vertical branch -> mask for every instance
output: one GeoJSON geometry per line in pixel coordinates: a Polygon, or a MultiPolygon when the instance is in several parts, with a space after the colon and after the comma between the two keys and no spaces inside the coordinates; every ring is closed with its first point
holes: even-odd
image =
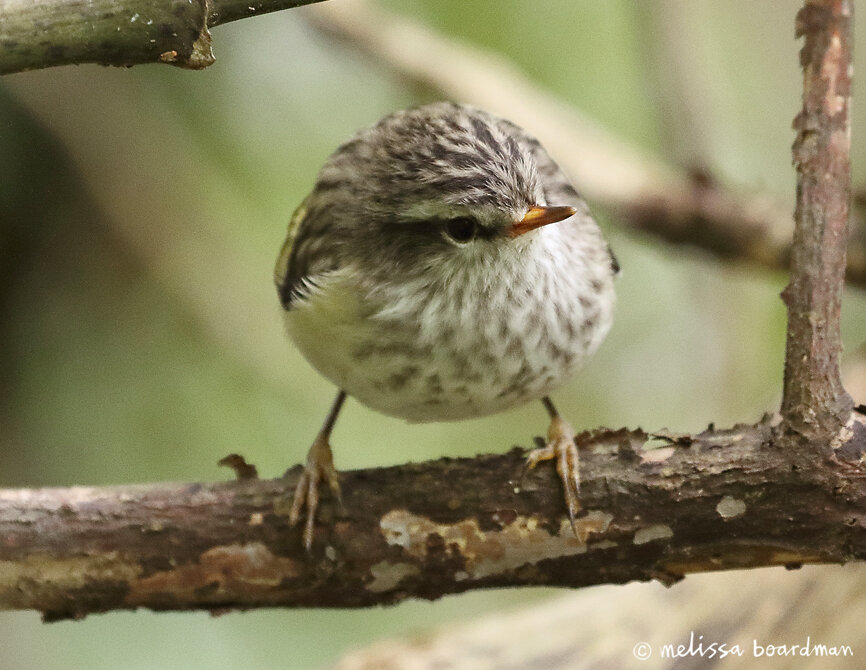
{"type": "Polygon", "coordinates": [[[841,384],[839,365],[841,347],[840,328],[841,292],[844,278],[850,190],[850,124],[849,119],[852,67],[851,27],[853,19],[853,2],[849,0],[807,0],[796,19],[796,35],[806,39],[799,56],[804,75],[803,108],[793,122],[797,135],[793,148],[793,157],[797,172],[797,201],[790,282],[782,294],[788,309],[788,323],[782,412],[790,430],[811,437],[832,432],[844,421],[853,403],[841,384]]]}

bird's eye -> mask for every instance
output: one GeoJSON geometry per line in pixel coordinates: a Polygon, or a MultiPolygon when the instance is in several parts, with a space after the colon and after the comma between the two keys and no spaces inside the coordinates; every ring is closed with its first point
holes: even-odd
{"type": "Polygon", "coordinates": [[[461,244],[465,244],[471,241],[475,238],[477,231],[478,224],[473,218],[467,217],[456,217],[446,221],[444,228],[446,234],[455,242],[461,244]]]}

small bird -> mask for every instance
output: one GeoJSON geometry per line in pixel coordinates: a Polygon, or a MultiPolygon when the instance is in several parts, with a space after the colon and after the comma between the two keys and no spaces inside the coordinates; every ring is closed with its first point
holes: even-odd
{"type": "Polygon", "coordinates": [[[290,509],[290,524],[296,525],[306,507],[303,543],[310,551],[322,481],[339,498],[340,490],[329,438],[347,393],[374,410],[412,422],[450,421],[493,414],[533,400],[542,400],[551,420],[546,446],[529,453],[527,467],[552,458],[562,481],[572,526],[580,508],[578,459],[573,430],[556,410],[548,394],[568,380],[599,346],[612,324],[618,265],[583,199],[537,140],[515,124],[471,106],[441,102],[392,113],[340,146],[322,166],[313,189],[293,215],[276,265],[275,279],[288,335],[314,368],[338,387],[337,397],[310,451],[290,509]]]}

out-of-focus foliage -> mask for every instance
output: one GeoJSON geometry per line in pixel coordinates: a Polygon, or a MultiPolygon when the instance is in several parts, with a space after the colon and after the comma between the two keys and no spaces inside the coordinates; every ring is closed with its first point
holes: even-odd
{"type": "MultiPolygon", "coordinates": [[[[334,394],[283,338],[271,273],[288,218],[308,190],[323,159],[356,129],[416,100],[402,82],[307,29],[300,9],[227,25],[214,31],[217,64],[201,73],[156,66],[120,70],[81,66],[7,76],[0,86],[0,486],[31,486],[229,478],[214,463],[228,452],[240,451],[267,477],[302,459],[334,394]]],[[[701,163],[726,181],[793,199],[790,121],[798,107],[800,82],[792,23],[798,2],[779,2],[504,0],[391,0],[385,5],[511,58],[536,81],[630,140],[679,163],[701,163]]],[[[587,370],[556,396],[561,409],[577,427],[636,425],[690,430],[754,418],[777,404],[784,344],[784,310],[777,296],[785,275],[725,266],[710,258],[632,235],[600,213],[624,268],[615,330],[587,370]]],[[[345,648],[547,595],[538,591],[472,594],[435,603],[407,603],[391,610],[250,612],[212,619],[202,614],[111,614],[47,627],[29,612],[0,615],[0,668],[306,668],[333,661],[345,648]]],[[[541,407],[525,407],[500,417],[447,425],[409,426],[349,403],[333,437],[338,468],[347,469],[526,446],[545,428],[541,407]]],[[[851,348],[866,331],[866,301],[850,291],[845,304],[845,338],[851,348]]],[[[855,138],[866,132],[866,106],[855,100],[855,138]]],[[[866,143],[855,142],[855,174],[859,175],[866,143]]],[[[634,599],[655,586],[634,585],[634,599]]]]}

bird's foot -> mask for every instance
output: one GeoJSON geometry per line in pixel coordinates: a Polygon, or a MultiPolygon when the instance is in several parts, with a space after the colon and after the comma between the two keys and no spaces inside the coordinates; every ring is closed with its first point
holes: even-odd
{"type": "Polygon", "coordinates": [[[535,449],[528,454],[525,466],[526,471],[534,468],[539,462],[547,460],[555,460],[556,469],[563,486],[565,500],[572,528],[576,536],[579,537],[576,521],[576,516],[581,509],[579,498],[579,458],[574,432],[570,425],[559,416],[553,416],[548,432],[548,439],[545,446],[535,449]]]}
{"type": "Polygon", "coordinates": [[[342,503],[338,471],[334,468],[332,450],[326,437],[319,436],[309,450],[305,466],[296,486],[292,504],[289,514],[290,525],[295,526],[301,518],[302,512],[306,506],[306,514],[303,535],[303,543],[307,552],[311,551],[314,531],[315,518],[320,498],[320,484],[324,480],[342,507],[342,503]]]}

